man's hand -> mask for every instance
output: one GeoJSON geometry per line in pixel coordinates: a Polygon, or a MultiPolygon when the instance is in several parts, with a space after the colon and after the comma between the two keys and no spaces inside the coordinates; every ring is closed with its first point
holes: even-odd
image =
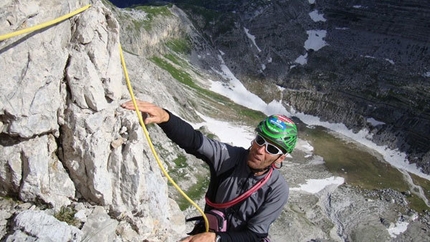
{"type": "MultiPolygon", "coordinates": [[[[163,109],[151,103],[139,100],[136,100],[137,106],[140,112],[142,112],[148,114],[144,121],[146,125],[147,124],[154,123],[160,124],[159,123],[167,122],[170,118],[168,113],[163,109]]],[[[123,108],[131,110],[135,110],[135,108],[133,103],[131,100],[124,103],[121,105],[123,108]]]]}
{"type": "Polygon", "coordinates": [[[182,242],[215,242],[216,236],[216,234],[212,232],[206,232],[202,233],[187,237],[179,241],[182,242]]]}

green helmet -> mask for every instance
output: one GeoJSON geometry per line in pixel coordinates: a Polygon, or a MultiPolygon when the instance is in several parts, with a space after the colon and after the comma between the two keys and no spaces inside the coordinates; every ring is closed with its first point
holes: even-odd
{"type": "Polygon", "coordinates": [[[287,117],[283,115],[271,115],[264,120],[259,123],[255,130],[260,135],[264,138],[270,141],[276,145],[284,151],[284,153],[291,153],[296,145],[297,137],[297,128],[295,124],[292,120],[287,117]]]}

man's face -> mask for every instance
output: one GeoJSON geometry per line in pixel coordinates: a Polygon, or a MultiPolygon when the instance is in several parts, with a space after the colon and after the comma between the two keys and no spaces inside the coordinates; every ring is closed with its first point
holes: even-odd
{"type": "Polygon", "coordinates": [[[261,146],[257,144],[256,140],[253,140],[251,144],[250,151],[249,153],[247,162],[249,167],[254,170],[261,170],[266,168],[276,161],[281,163],[284,159],[286,155],[280,154],[271,154],[266,151],[266,145],[271,143],[267,141],[266,142],[266,143],[262,145],[261,146]]]}

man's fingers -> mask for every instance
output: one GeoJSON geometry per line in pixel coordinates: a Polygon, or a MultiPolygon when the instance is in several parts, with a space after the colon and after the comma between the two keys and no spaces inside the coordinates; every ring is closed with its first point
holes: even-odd
{"type": "Polygon", "coordinates": [[[128,101],[126,102],[122,104],[121,103],[121,107],[131,110],[135,110],[135,109],[134,105],[132,101],[128,101]]]}
{"type": "Polygon", "coordinates": [[[156,123],[157,121],[155,118],[148,115],[146,115],[146,117],[144,119],[145,124],[147,124],[156,123]]]}
{"type": "MultiPolygon", "coordinates": [[[[163,109],[151,103],[143,101],[138,100],[136,101],[137,107],[141,113],[146,114],[144,118],[145,120],[145,124],[156,123],[160,123],[168,121],[169,117],[168,113],[163,109]]],[[[120,105],[124,108],[131,110],[136,110],[132,101],[128,101],[120,105]]]]}
{"type": "MultiPolygon", "coordinates": [[[[148,103],[141,101],[137,100],[136,103],[139,110],[139,111],[143,111],[144,110],[149,106],[148,103]]],[[[135,110],[135,107],[133,102],[132,101],[128,101],[120,105],[124,108],[131,110],[135,110]]]]}

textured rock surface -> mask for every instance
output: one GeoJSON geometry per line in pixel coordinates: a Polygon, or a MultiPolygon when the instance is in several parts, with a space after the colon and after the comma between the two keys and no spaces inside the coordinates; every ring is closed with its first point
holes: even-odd
{"type": "MultiPolygon", "coordinates": [[[[124,97],[129,98],[124,82],[119,52],[119,40],[120,26],[112,14],[101,2],[95,1],[88,10],[58,24],[29,34],[8,39],[0,43],[0,65],[2,69],[0,99],[0,118],[1,124],[0,157],[0,192],[2,196],[18,197],[25,202],[40,203],[57,211],[64,206],[78,206],[71,202],[82,199],[108,208],[103,216],[97,208],[87,219],[81,231],[74,227],[64,227],[78,232],[73,240],[79,241],[79,237],[86,236],[103,227],[109,228],[109,233],[114,233],[117,227],[129,235],[134,230],[134,238],[140,240],[153,237],[158,241],[167,241],[171,238],[177,238],[184,228],[178,206],[169,199],[166,181],[159,172],[155,172],[156,166],[135,115],[120,108],[120,103],[125,101],[124,97]],[[101,218],[108,224],[92,224],[94,218],[101,218]],[[115,219],[124,221],[120,226],[115,219]]],[[[7,1],[2,3],[0,33],[6,33],[52,20],[86,5],[89,1],[52,1],[48,4],[31,1],[7,1]]],[[[42,228],[29,228],[43,234],[29,233],[26,229],[29,225],[20,225],[21,212],[13,229],[23,231],[13,235],[10,240],[27,236],[42,239],[52,235],[45,235],[42,228]]],[[[40,223],[45,227],[53,227],[55,218],[49,218],[49,223],[40,223]]],[[[37,216],[25,213],[26,217],[37,220],[37,216]]],[[[111,237],[107,232],[103,236],[111,237]]]]}
{"type": "Polygon", "coordinates": [[[53,216],[49,215],[42,211],[36,211],[29,210],[19,213],[14,219],[14,226],[15,232],[5,240],[8,241],[81,241],[83,238],[83,234],[78,228],[71,226],[64,222],[61,222],[54,218],[53,216]]]}

